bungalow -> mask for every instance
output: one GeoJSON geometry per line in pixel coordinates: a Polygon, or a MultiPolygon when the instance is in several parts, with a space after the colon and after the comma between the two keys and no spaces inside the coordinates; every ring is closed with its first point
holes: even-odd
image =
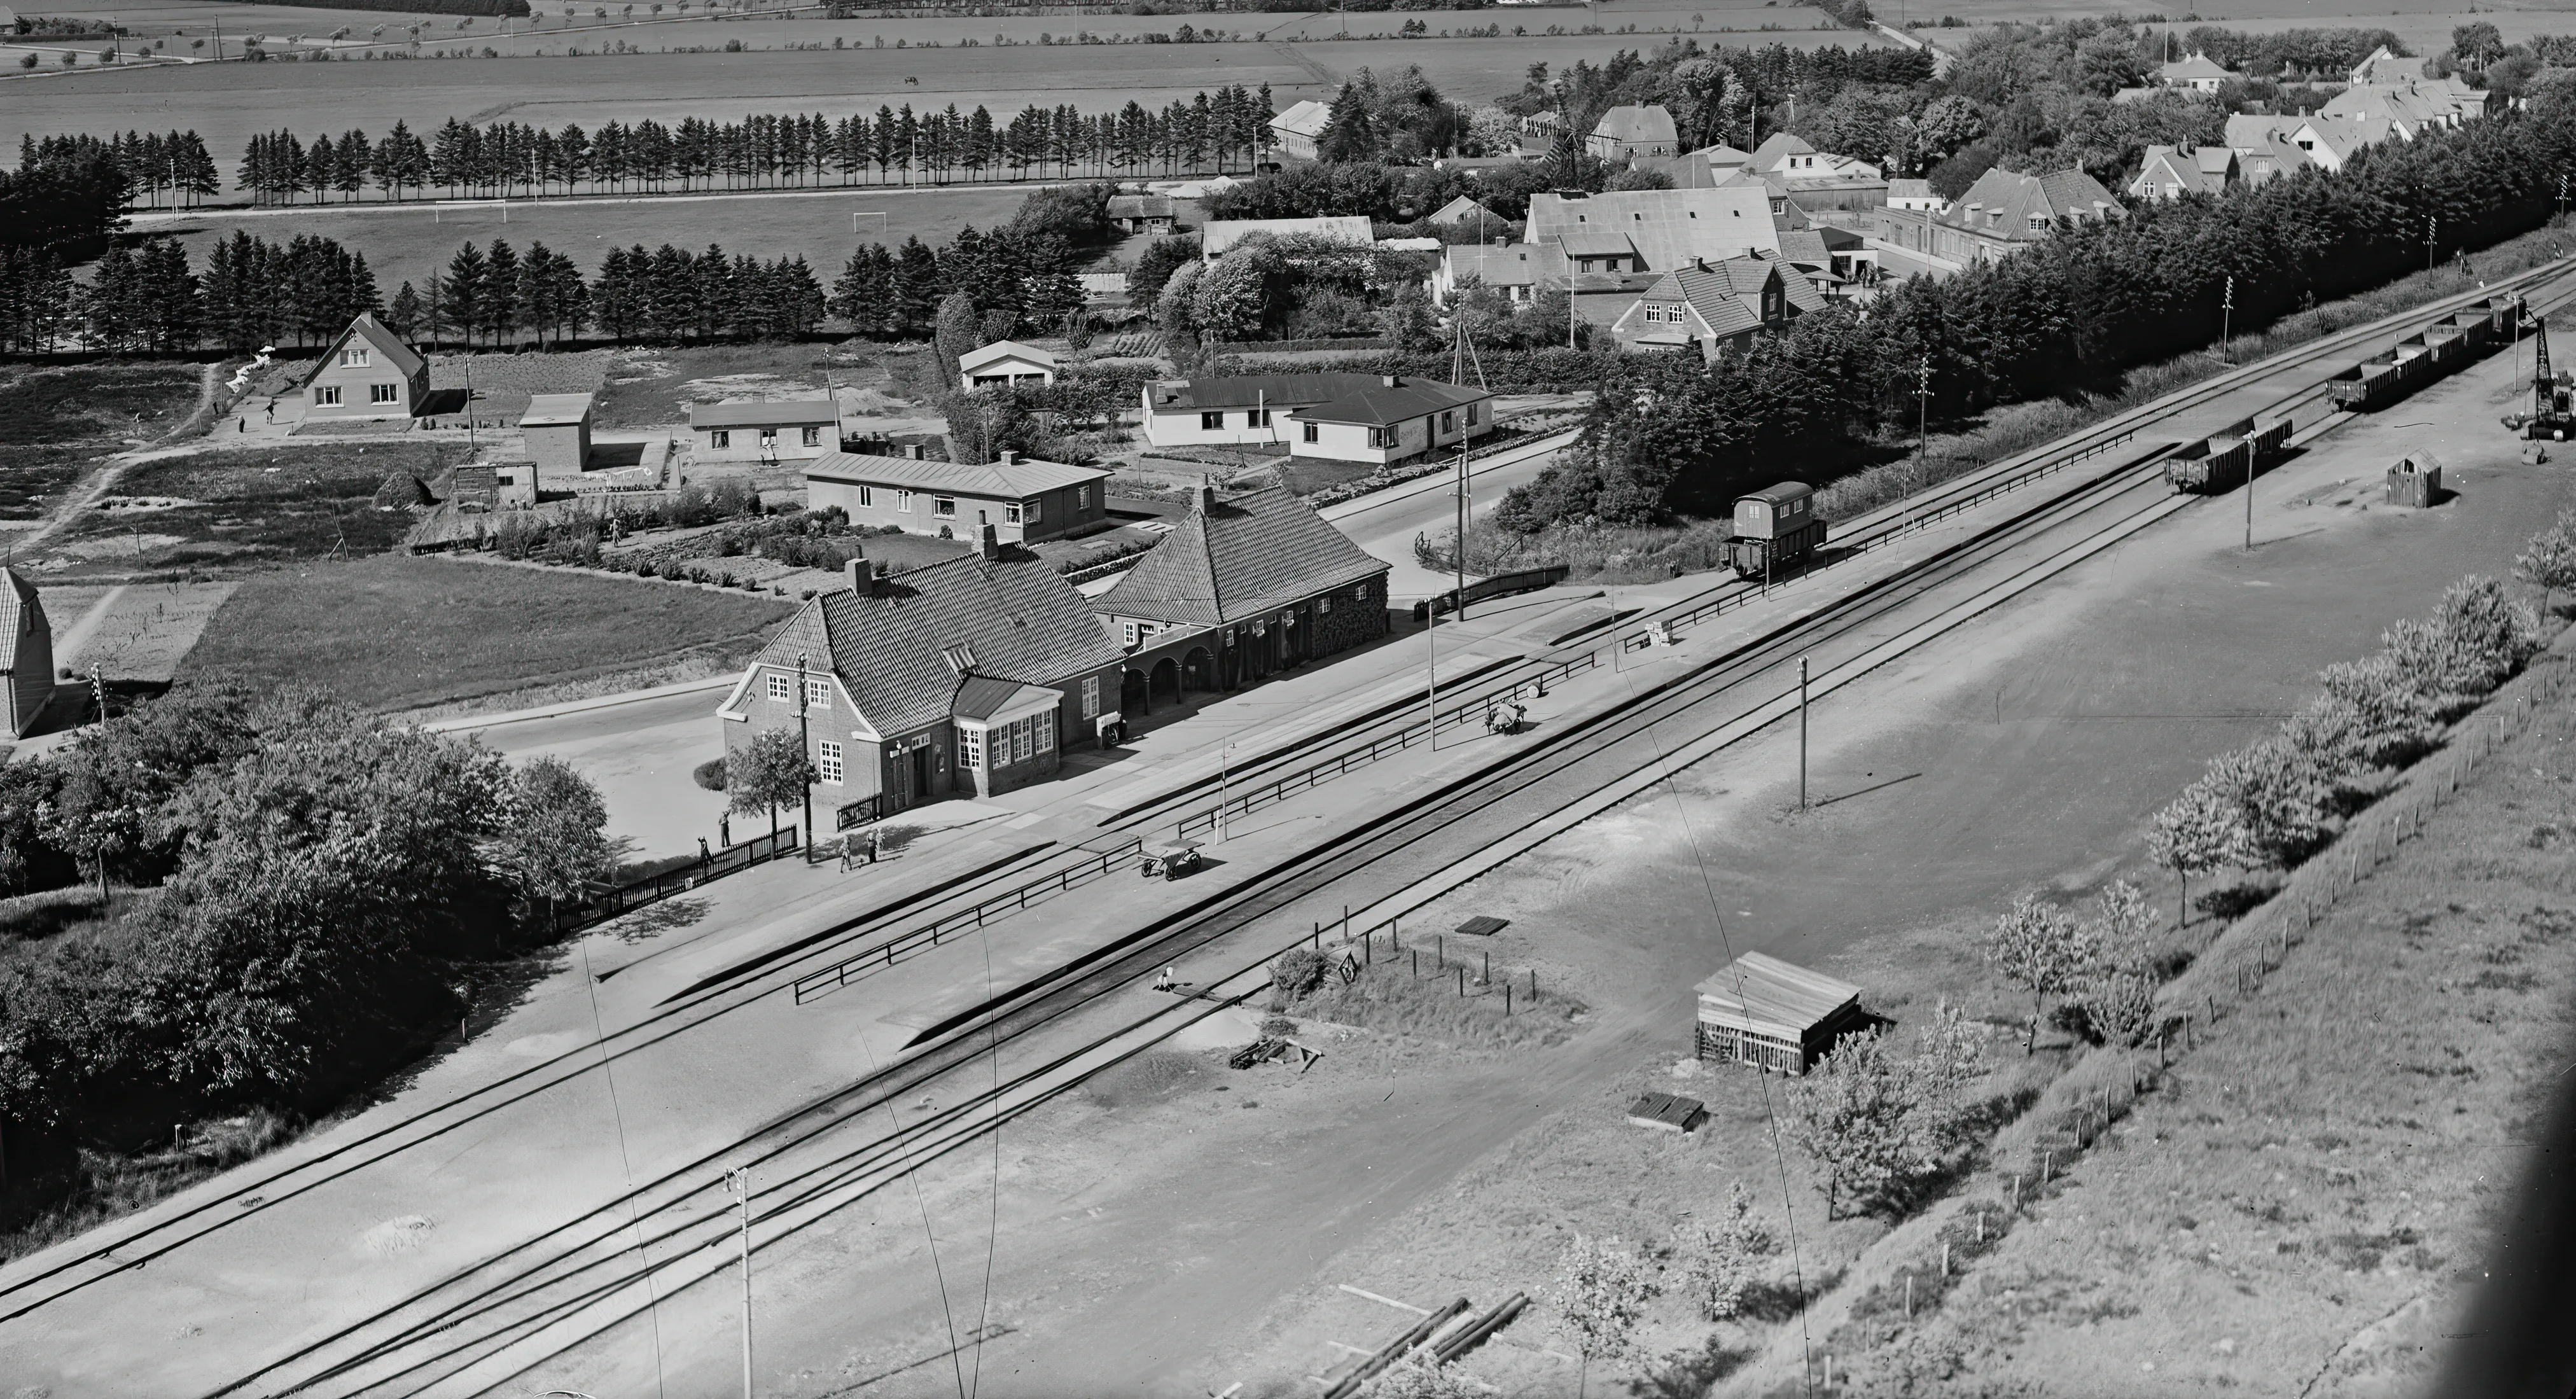
{"type": "Polygon", "coordinates": [[[838,449],[840,433],[837,405],[829,398],[766,401],[731,401],[689,404],[688,415],[696,462],[772,462],[813,459],[838,449]]]}
{"type": "Polygon", "coordinates": [[[960,378],[971,388],[1038,388],[1052,385],[1056,380],[1058,361],[1053,353],[1035,346],[1004,340],[967,352],[959,357],[960,378]]]}
{"type": "Polygon", "coordinates": [[[1375,463],[1391,462],[1489,432],[1492,427],[1487,393],[1415,378],[1341,373],[1203,377],[1147,384],[1142,393],[1143,420],[1148,442],[1157,447],[1287,444],[1292,456],[1375,463]]]}
{"type": "Polygon", "coordinates": [[[1175,208],[1173,199],[1166,194],[1114,195],[1107,203],[1107,219],[1124,233],[1169,234],[1175,228],[1175,208]]]}
{"type": "Polygon", "coordinates": [[[1272,673],[1382,638],[1387,633],[1387,563],[1366,553],[1291,492],[1274,486],[1221,502],[1212,487],[1201,487],[1189,511],[1138,563],[1090,604],[1128,655],[1121,705],[1141,714],[1157,696],[1178,700],[1183,689],[1223,690],[1254,682],[1272,673]]]}
{"type": "Polygon", "coordinates": [[[1670,157],[1679,150],[1677,129],[1671,113],[1661,105],[1618,105],[1604,112],[1586,142],[1587,152],[1598,159],[1621,163],[1637,157],[1670,157]]]}
{"type": "Polygon", "coordinates": [[[1269,121],[1268,125],[1275,146],[1282,154],[1312,161],[1317,155],[1317,143],[1330,121],[1331,107],[1324,102],[1309,99],[1299,101],[1269,121]]]}
{"type": "Polygon", "coordinates": [[[371,312],[362,312],[327,348],[299,386],[306,399],[307,420],[397,419],[413,417],[430,390],[428,362],[371,312]]]}
{"type": "Polygon", "coordinates": [[[842,829],[945,797],[988,797],[1053,776],[1064,748],[1093,734],[1125,663],[1107,628],[1049,562],[986,534],[977,552],[898,574],[878,573],[863,555],[848,562],[847,586],[810,599],[760,652],[717,711],[728,753],[743,751],[762,732],[803,733],[819,800],[837,812],[842,829]]]}
{"type": "Polygon", "coordinates": [[[2141,172],[2128,186],[2127,193],[2138,199],[2177,199],[2189,193],[2218,193],[2239,183],[2239,163],[2236,153],[2227,146],[2180,147],[2153,145],[2146,147],[2141,172]]]}
{"type": "Polygon", "coordinates": [[[1749,257],[1687,266],[1667,273],[1611,327],[1613,336],[1625,350],[1692,350],[1711,362],[1728,348],[1742,352],[1763,332],[1784,328],[1795,316],[1822,309],[1827,302],[1806,276],[1781,261],[1749,257]]]}
{"type": "Polygon", "coordinates": [[[2164,64],[2157,70],[2156,81],[2163,86],[2205,94],[2216,94],[2226,82],[2238,76],[2200,53],[2193,53],[2181,60],[2164,64]]]}
{"type": "Polygon", "coordinates": [[[23,737],[31,730],[54,695],[55,677],[50,624],[36,588],[12,568],[0,568],[0,645],[6,645],[5,685],[0,685],[0,722],[11,737],[23,737]]]}
{"type": "Polygon", "coordinates": [[[901,457],[832,451],[805,467],[808,509],[841,508],[851,524],[974,539],[989,531],[1003,543],[1029,543],[1062,536],[1107,519],[1103,485],[1112,470],[1037,460],[1007,450],[996,463],[974,464],[927,460],[917,445],[901,457]]]}

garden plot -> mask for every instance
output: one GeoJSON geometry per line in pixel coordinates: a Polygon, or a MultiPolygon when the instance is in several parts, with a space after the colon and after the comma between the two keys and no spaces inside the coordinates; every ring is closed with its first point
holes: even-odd
{"type": "Polygon", "coordinates": [[[72,600],[48,591],[49,615],[56,631],[56,663],[86,674],[93,665],[110,681],[165,683],[173,679],[210,619],[240,584],[228,581],[195,583],[165,582],[119,586],[100,593],[90,589],[62,590],[97,594],[73,609],[72,600]]]}
{"type": "Polygon", "coordinates": [[[574,353],[536,352],[505,354],[436,355],[431,358],[432,390],[471,387],[478,396],[478,416],[499,416],[513,422],[525,411],[530,396],[537,394],[592,393],[599,391],[616,353],[600,350],[574,353]]]}
{"type": "Polygon", "coordinates": [[[351,557],[383,552],[397,544],[412,522],[408,511],[376,509],[372,497],[388,474],[401,469],[429,480],[455,452],[436,443],[376,441],[192,453],[137,464],[117,483],[122,489],[75,519],[31,568],[60,576],[245,565],[334,556],[351,557]]]}

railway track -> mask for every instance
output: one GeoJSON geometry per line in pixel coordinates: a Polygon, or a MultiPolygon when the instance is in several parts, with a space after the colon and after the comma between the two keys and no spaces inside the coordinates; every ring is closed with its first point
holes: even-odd
{"type": "MultiPolygon", "coordinates": [[[[1812,645],[1833,633],[1867,625],[1870,607],[1898,606],[1891,583],[1922,590],[1942,585],[2030,538],[2033,531],[2123,473],[2090,473],[2074,491],[2053,495],[1997,530],[1952,547],[1904,574],[1867,587],[1692,673],[1686,691],[1646,696],[1550,738],[1545,763],[1530,764],[1531,746],[1513,750],[1516,775],[1487,769],[1460,781],[1475,788],[1474,805],[1459,783],[1445,789],[1433,807],[1446,815],[1400,829],[1379,822],[1293,863],[1254,889],[1228,891],[1206,905],[1145,930],[1095,964],[1074,968],[953,1031],[921,1056],[870,1075],[823,1101],[780,1119],[721,1155],[773,1164],[846,1127],[854,1110],[875,1109],[1003,1043],[1014,1043],[1124,985],[1141,969],[1240,931],[1306,896],[1413,851],[1464,814],[1527,795],[1620,741],[1652,730],[1738,688],[1792,645],[1812,645]],[[1565,747],[1579,735],[1594,748],[1565,747]]],[[[570,1082],[610,1058],[650,1047],[783,988],[785,974],[814,959],[803,953],[757,975],[682,999],[597,1045],[585,1046],[371,1135],[257,1179],[228,1198],[155,1222],[151,1227],[0,1286],[0,1322],[21,1317],[61,1297],[180,1248],[214,1231],[257,1220],[258,1214],[390,1155],[456,1131],[508,1103],[570,1082]],[[258,1207],[220,1209],[256,1192],[264,1200],[258,1207]]],[[[433,1333],[467,1346],[461,1334],[481,1326],[481,1350],[460,1366],[451,1364],[428,1382],[459,1377],[603,1304],[616,1290],[589,1296],[567,1279],[596,1277],[600,1262],[558,1256],[516,1275],[514,1285],[480,1291],[465,1284],[524,1252],[542,1251],[542,1240],[498,1257],[324,1343],[338,1358],[317,1351],[291,1356],[216,1393],[270,1388],[261,1381],[301,1373],[287,1387],[337,1389],[337,1381],[380,1369],[433,1333]],[[452,1300],[461,1287],[470,1300],[452,1300]]],[[[2435,318],[2464,296],[2306,346],[2101,424],[2074,439],[1958,478],[1924,494],[1848,523],[1845,540],[1864,547],[1916,531],[1964,506],[2078,467],[2103,443],[2118,441],[2150,419],[2186,410],[2271,375],[2287,373],[2403,323],[2435,318]]],[[[839,1180],[784,1197],[760,1220],[775,1230],[807,1227],[796,1214],[875,1171],[908,1169],[937,1151],[951,1149],[1044,1097],[1011,1107],[1012,1095],[1052,1094],[1100,1067],[1060,1057],[1055,1074],[1074,1074],[1060,1083],[1041,1072],[1027,1074],[866,1145],[830,1154],[828,1167],[798,1167],[796,1179],[839,1180]]],[[[912,907],[881,908],[830,931],[829,946],[843,946],[1073,854],[1060,851],[986,875],[981,882],[912,907]]],[[[650,1207],[641,1198],[615,1201],[608,1211],[648,1207],[661,1219],[712,1187],[689,1176],[717,1163],[713,1156],[670,1173],[645,1189],[679,1193],[650,1207]]],[[[1642,620],[1698,619],[1757,588],[1733,583],[1701,591],[1642,620]]],[[[2507,288],[2536,287],[2567,275],[2563,263],[2515,279],[2507,288]]],[[[1087,1047],[1094,1055],[1153,1026],[1125,1027],[1087,1047]]],[[[1166,811],[1197,793],[1185,786],[1155,808],[1166,811]]],[[[1621,633],[1609,643],[1633,650],[1643,630],[1621,633]]],[[[1504,672],[1484,692],[1502,694],[1518,683],[1504,672]]],[[[2151,475],[2120,483],[2121,497],[2151,484],[2151,475]]],[[[544,1237],[572,1239],[578,1219],[544,1237]]],[[[1574,811],[1582,801],[1555,800],[1550,812],[1574,811]]],[[[1277,949],[1267,947],[1245,966],[1254,970],[1277,949]]],[[[1290,766],[1296,754],[1276,754],[1272,766],[1290,766]]],[[[1380,723],[1419,723],[1413,712],[1380,723]]],[[[648,1269],[625,1284],[640,1287],[648,1269]]]]}
{"type": "MultiPolygon", "coordinates": [[[[1271,872],[1255,876],[1068,968],[1066,974],[1002,994],[922,1055],[860,1078],[787,1132],[762,1135],[658,1180],[531,1247],[513,1251],[215,1393],[274,1392],[422,1394],[474,1392],[504,1380],[725,1268],[722,1171],[744,1166],[759,1174],[765,1195],[754,1228],[772,1245],[945,1151],[955,1149],[1185,1023],[1181,1006],[1166,1004],[925,1119],[849,1140],[847,1127],[870,1111],[895,1116],[895,1102],[1090,1005],[1176,958],[1256,927],[1308,899],[1404,861],[1473,862],[1483,841],[1457,851],[1459,832],[1520,829],[1586,808],[1601,791],[1666,771],[1673,748],[1654,734],[1667,725],[1739,737],[1769,724],[1783,699],[1760,680],[1791,656],[1843,645],[1849,656],[1829,656],[1822,686],[1842,684],[1998,601],[1996,587],[1977,576],[2007,554],[2063,532],[2072,535],[2003,580],[2018,591],[2194,502],[2164,491],[2154,451],[2122,458],[2025,507],[2000,526],[1776,627],[1760,638],[1654,685],[1540,742],[1514,747],[1424,799],[1411,800],[1271,872]],[[1874,642],[1863,634],[1930,600],[1933,614],[1874,642]],[[1482,821],[1509,803],[1512,819],[1482,821]]],[[[1231,996],[1257,992],[1260,966],[1279,949],[1264,943],[1225,979],[1231,996]]]]}

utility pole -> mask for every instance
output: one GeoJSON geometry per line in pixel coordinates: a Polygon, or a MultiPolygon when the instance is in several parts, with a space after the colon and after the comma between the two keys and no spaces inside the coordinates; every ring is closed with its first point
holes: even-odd
{"type": "Polygon", "coordinates": [[[1220,803],[1215,812],[1214,827],[1217,843],[1224,844],[1227,838],[1226,808],[1230,797],[1230,757],[1234,744],[1230,739],[1220,746],[1220,803]]]}
{"type": "Polygon", "coordinates": [[[727,1172],[727,1188],[739,1198],[741,1211],[742,1320],[741,1325],[742,1349],[742,1383],[743,1399],[754,1399],[751,1258],[751,1188],[748,1168],[738,1168],[727,1172]]]}
{"type": "Polygon", "coordinates": [[[807,655],[800,652],[797,663],[798,679],[798,712],[800,739],[800,757],[805,766],[803,788],[803,828],[800,838],[810,864],[814,843],[813,836],[812,785],[813,769],[808,712],[807,655]]]}
{"type": "Polygon", "coordinates": [[[2569,182],[2569,177],[2562,173],[2558,178],[2557,215],[2558,220],[2563,221],[2565,217],[2569,182]]]}
{"type": "Polygon", "coordinates": [[[2427,214],[2427,271],[2433,270],[2436,256],[2436,241],[2438,225],[2438,214],[2427,214]]]}
{"type": "Polygon", "coordinates": [[[1462,622],[1467,618],[1467,600],[1465,596],[1464,557],[1470,513],[1470,458],[1467,442],[1462,438],[1459,449],[1457,487],[1457,521],[1453,563],[1457,589],[1458,615],[1462,622]]]}
{"type": "Polygon", "coordinates": [[[1802,656],[1799,662],[1799,804],[1802,811],[1808,808],[1808,707],[1809,663],[1807,658],[1802,656]]]}
{"type": "Polygon", "coordinates": [[[2226,278],[2225,287],[2222,304],[2222,327],[2221,350],[2222,358],[2229,358],[2229,343],[2232,318],[2233,274],[2229,273],[2226,278]]]}
{"type": "Polygon", "coordinates": [[[1918,386],[1916,393],[1918,400],[1918,454],[1928,446],[1927,432],[1929,387],[1932,374],[1931,360],[1928,354],[1922,357],[1918,371],[1918,386]]]}

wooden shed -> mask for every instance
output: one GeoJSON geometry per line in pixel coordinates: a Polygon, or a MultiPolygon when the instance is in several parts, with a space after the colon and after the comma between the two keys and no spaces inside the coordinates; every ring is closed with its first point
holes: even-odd
{"type": "Polygon", "coordinates": [[[1869,1020],[1858,1004],[1860,988],[1757,952],[1746,953],[1698,985],[1696,1052],[1699,1059],[1753,1063],[1765,1068],[1800,1074],[1827,1051],[1841,1034],[1866,1027],[1869,1020]]]}

